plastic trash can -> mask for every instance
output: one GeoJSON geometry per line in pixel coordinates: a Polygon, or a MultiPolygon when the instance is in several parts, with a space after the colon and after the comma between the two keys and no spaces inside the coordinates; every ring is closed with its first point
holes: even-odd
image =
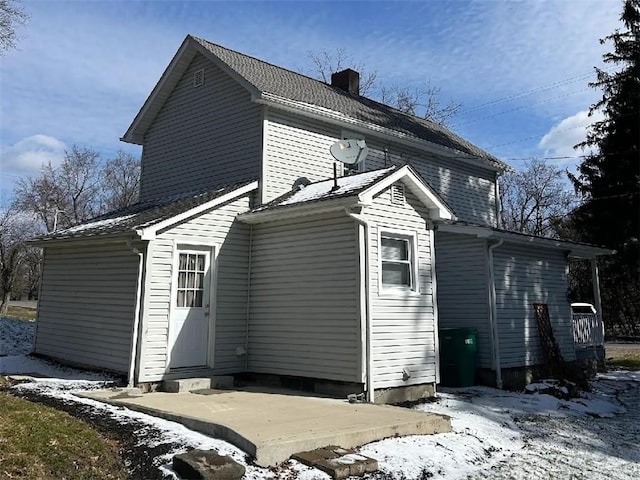
{"type": "Polygon", "coordinates": [[[474,385],[476,366],[476,361],[477,345],[476,340],[477,336],[475,330],[468,328],[447,328],[439,330],[440,372],[440,385],[447,387],[466,387],[474,385]]]}

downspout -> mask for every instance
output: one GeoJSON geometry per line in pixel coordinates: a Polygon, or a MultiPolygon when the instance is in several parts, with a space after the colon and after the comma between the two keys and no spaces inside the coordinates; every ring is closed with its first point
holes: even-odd
{"type": "Polygon", "coordinates": [[[250,225],[249,240],[248,268],[247,279],[247,296],[246,307],[245,330],[245,342],[244,346],[245,364],[245,372],[249,371],[248,370],[248,360],[249,338],[250,314],[251,275],[252,261],[252,254],[253,232],[253,225],[250,225]]]}
{"type": "Polygon", "coordinates": [[[496,384],[497,388],[502,389],[501,361],[500,357],[499,342],[498,317],[497,312],[497,298],[495,284],[495,278],[494,265],[493,250],[505,243],[502,239],[488,247],[488,262],[490,286],[490,317],[491,331],[493,343],[493,350],[496,378],[496,384]]]}
{"type": "Polygon", "coordinates": [[[499,180],[500,176],[496,171],[495,178],[495,213],[496,217],[495,224],[498,228],[502,228],[501,207],[501,203],[499,185],[499,180]]]}
{"type": "Polygon", "coordinates": [[[349,208],[345,208],[346,214],[364,228],[364,241],[365,245],[364,254],[364,278],[360,282],[364,281],[365,303],[365,320],[366,340],[365,357],[366,369],[367,401],[371,403],[375,402],[375,392],[373,376],[372,342],[371,311],[370,272],[370,260],[371,256],[370,237],[370,223],[363,215],[352,213],[349,208]]]}
{"type": "Polygon", "coordinates": [[[133,328],[129,370],[127,387],[131,388],[134,386],[138,338],[141,311],[142,289],[144,257],[144,253],[141,252],[136,248],[132,246],[131,240],[126,241],[128,247],[133,253],[138,255],[138,271],[137,286],[136,299],[133,328]]]}

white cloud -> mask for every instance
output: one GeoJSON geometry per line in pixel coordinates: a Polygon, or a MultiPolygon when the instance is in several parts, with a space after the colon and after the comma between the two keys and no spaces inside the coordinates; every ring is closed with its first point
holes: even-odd
{"type": "Polygon", "coordinates": [[[41,134],[37,134],[22,139],[11,146],[3,150],[0,159],[0,170],[4,175],[17,176],[23,176],[37,173],[43,165],[49,162],[55,165],[62,161],[66,147],[65,143],[51,136],[41,134]]]}
{"type": "Polygon", "coordinates": [[[585,140],[589,126],[595,122],[602,120],[603,116],[600,112],[596,112],[593,116],[589,117],[586,109],[564,119],[552,127],[543,137],[537,146],[545,151],[545,156],[567,156],[571,157],[585,154],[589,154],[592,150],[588,148],[584,150],[578,149],[574,149],[573,146],[585,140]]]}

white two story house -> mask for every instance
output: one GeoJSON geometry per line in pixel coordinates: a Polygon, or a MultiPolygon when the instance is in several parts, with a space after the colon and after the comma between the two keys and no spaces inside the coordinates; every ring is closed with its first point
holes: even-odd
{"type": "Polygon", "coordinates": [[[439,327],[471,327],[478,333],[478,381],[501,386],[521,380],[524,372],[543,362],[532,303],[547,303],[555,337],[566,361],[575,359],[570,308],[567,298],[567,258],[573,256],[592,259],[609,251],[589,246],[512,233],[499,229],[498,178],[509,166],[436,123],[408,115],[358,94],[358,74],[350,69],[335,75],[330,85],[188,35],[121,140],[143,146],[140,203],[38,239],[45,255],[34,352],[75,364],[126,373],[132,385],[186,377],[246,374],[276,376],[289,385],[301,385],[319,391],[365,393],[371,402],[432,395],[439,380],[439,327]],[[340,165],[336,179],[330,145],[344,138],[364,139],[370,153],[349,171],[340,165]]]}

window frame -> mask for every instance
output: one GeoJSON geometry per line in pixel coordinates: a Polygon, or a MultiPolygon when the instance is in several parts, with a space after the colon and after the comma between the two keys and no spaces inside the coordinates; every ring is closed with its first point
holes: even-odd
{"type": "Polygon", "coordinates": [[[417,232],[413,231],[401,230],[386,228],[383,227],[378,229],[378,290],[380,295],[411,295],[420,293],[420,274],[418,266],[418,241],[417,232]],[[383,283],[383,273],[384,263],[396,263],[407,264],[409,267],[410,285],[401,285],[396,286],[383,283]],[[383,238],[406,241],[408,245],[407,253],[409,258],[405,261],[384,260],[382,250],[382,242],[383,238]]]}

